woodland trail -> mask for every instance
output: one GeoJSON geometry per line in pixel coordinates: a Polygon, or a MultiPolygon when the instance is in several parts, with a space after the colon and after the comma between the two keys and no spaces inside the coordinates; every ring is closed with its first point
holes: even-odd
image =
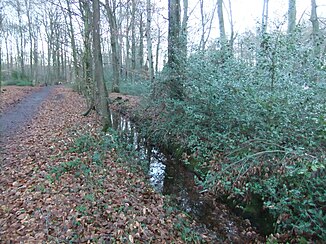
{"type": "Polygon", "coordinates": [[[55,87],[44,87],[40,90],[32,93],[26,97],[22,99],[19,103],[13,106],[10,106],[10,110],[6,111],[0,115],[0,140],[4,140],[4,138],[13,134],[23,128],[26,124],[33,116],[42,103],[47,97],[54,88],[55,87]]]}
{"type": "Polygon", "coordinates": [[[37,111],[22,131],[8,135],[1,151],[0,178],[0,242],[22,243],[67,243],[71,242],[82,243],[182,243],[190,241],[197,242],[216,242],[219,237],[213,237],[202,230],[195,236],[189,230],[194,228],[195,223],[187,218],[184,214],[174,209],[164,207],[165,203],[164,197],[154,192],[146,183],[145,176],[136,164],[132,167],[116,154],[114,137],[108,134],[106,136],[107,143],[104,152],[100,151],[103,146],[97,147],[98,141],[102,138],[97,131],[100,127],[96,115],[85,117],[80,114],[86,109],[83,99],[76,93],[69,89],[62,87],[45,88],[40,92],[38,97],[33,96],[33,105],[29,111],[36,111],[37,105],[41,104],[37,111]]]}

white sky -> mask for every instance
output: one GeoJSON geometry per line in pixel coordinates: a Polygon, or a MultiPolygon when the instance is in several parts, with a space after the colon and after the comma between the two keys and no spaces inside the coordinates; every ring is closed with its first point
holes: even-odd
{"type": "MultiPolygon", "coordinates": [[[[263,6],[263,0],[230,0],[231,2],[233,15],[234,27],[235,32],[242,33],[248,30],[255,31],[256,24],[261,22],[261,18],[263,6]]],[[[273,28],[277,24],[283,22],[285,27],[287,24],[286,19],[288,8],[288,0],[269,0],[269,27],[273,28]]],[[[191,12],[189,19],[189,28],[200,28],[200,8],[198,0],[189,0],[189,13],[191,12]]],[[[297,0],[297,23],[303,14],[303,19],[308,19],[311,8],[311,0],[297,0]]],[[[316,0],[318,6],[317,13],[319,17],[326,17],[326,0],[316,0]]],[[[167,18],[168,0],[153,0],[157,6],[160,6],[166,10],[163,15],[167,18]]],[[[204,0],[204,3],[207,13],[211,13],[216,2],[216,0],[204,0]]],[[[227,6],[224,10],[224,16],[226,31],[229,31],[227,10],[228,12],[228,4],[229,0],[224,0],[224,4],[227,6]]],[[[215,24],[213,27],[212,37],[218,36],[217,13],[215,13],[215,24]]]]}
{"type": "MultiPolygon", "coordinates": [[[[231,0],[232,5],[235,30],[241,33],[245,30],[254,28],[256,23],[261,22],[261,18],[263,6],[263,0],[231,0]]],[[[270,21],[269,23],[272,28],[273,23],[278,24],[283,21],[286,26],[287,24],[286,19],[288,8],[288,0],[269,0],[269,16],[270,21]]],[[[311,0],[297,0],[297,23],[303,14],[303,18],[305,19],[309,18],[311,7],[311,0]]],[[[317,13],[320,17],[325,16],[326,10],[326,0],[317,0],[317,5],[319,6],[317,9],[317,13]]]]}
{"type": "MultiPolygon", "coordinates": [[[[234,26],[234,32],[239,35],[249,30],[255,33],[256,27],[260,27],[263,5],[263,0],[230,0],[231,1],[234,26]]],[[[187,0],[189,1],[188,42],[190,46],[199,44],[201,32],[201,18],[199,0],[187,0]]],[[[273,29],[281,23],[284,23],[280,26],[286,31],[287,25],[288,0],[269,0],[269,13],[268,30],[273,29]]],[[[297,13],[296,15],[297,23],[302,18],[301,22],[310,19],[311,4],[311,0],[296,0],[297,13]]],[[[168,4],[168,0],[152,0],[155,6],[162,9],[158,12],[162,22],[161,27],[163,32],[167,35],[168,4]]],[[[317,6],[317,16],[326,19],[326,0],[316,0],[317,6]]],[[[213,40],[219,37],[218,21],[217,17],[217,13],[215,10],[214,20],[209,40],[213,40]]],[[[230,34],[230,29],[228,13],[229,9],[229,0],[225,0],[224,1],[226,8],[224,8],[224,16],[225,26],[227,34],[230,34]]],[[[205,10],[207,14],[211,14],[215,5],[217,0],[204,0],[205,10]]],[[[163,56],[166,56],[167,44],[166,40],[161,43],[161,45],[163,56]]],[[[184,0],[180,0],[182,4],[184,0]]]]}

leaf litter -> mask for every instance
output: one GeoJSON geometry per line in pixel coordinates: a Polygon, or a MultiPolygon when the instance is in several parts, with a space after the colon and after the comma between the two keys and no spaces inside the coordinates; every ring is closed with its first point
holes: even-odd
{"type": "Polygon", "coordinates": [[[82,116],[81,112],[85,110],[85,104],[82,98],[76,93],[69,89],[61,87],[56,87],[50,96],[42,104],[41,108],[26,128],[19,133],[9,138],[2,146],[0,171],[0,242],[6,242],[11,241],[28,243],[33,242],[66,243],[70,242],[85,243],[157,243],[214,242],[221,240],[208,231],[193,232],[199,226],[183,213],[173,208],[168,207],[166,197],[156,193],[147,185],[145,177],[140,168],[132,167],[122,160],[118,160],[118,156],[113,148],[102,156],[101,160],[94,162],[94,156],[97,149],[95,145],[89,145],[81,140],[85,134],[94,139],[100,139],[99,133],[100,129],[99,119],[94,115],[87,117],[82,116]]]}

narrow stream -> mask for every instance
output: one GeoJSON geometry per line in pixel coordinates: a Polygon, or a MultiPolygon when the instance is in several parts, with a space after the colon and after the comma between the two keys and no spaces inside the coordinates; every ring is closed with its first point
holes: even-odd
{"type": "Polygon", "coordinates": [[[195,183],[195,175],[185,167],[183,163],[170,157],[170,155],[165,154],[158,149],[149,144],[146,139],[141,137],[137,130],[136,126],[128,119],[113,111],[111,111],[111,121],[114,129],[122,133],[120,134],[128,144],[132,145],[133,149],[138,151],[140,156],[140,160],[145,160],[148,164],[148,174],[149,182],[156,191],[166,195],[171,195],[181,209],[191,215],[199,222],[206,225],[207,227],[224,236],[224,238],[231,239],[239,232],[233,220],[229,220],[226,216],[224,209],[214,206],[213,201],[202,196],[195,183]]]}

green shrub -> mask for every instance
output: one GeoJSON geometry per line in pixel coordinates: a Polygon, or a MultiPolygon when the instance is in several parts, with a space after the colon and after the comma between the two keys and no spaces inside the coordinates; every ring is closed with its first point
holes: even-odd
{"type": "Polygon", "coordinates": [[[256,62],[251,62],[238,58],[221,59],[220,51],[195,52],[189,58],[187,68],[187,80],[184,85],[186,97],[181,101],[164,98],[149,102],[151,109],[145,109],[151,119],[141,121],[143,132],[154,144],[160,144],[187,162],[195,162],[194,167],[204,174],[208,171],[203,186],[228,199],[243,209],[249,206],[254,196],[258,196],[262,202],[262,208],[273,216],[275,230],[284,233],[288,231],[312,238],[325,239],[325,182],[321,179],[325,176],[326,122],[326,73],[317,62],[309,45],[302,45],[299,38],[290,39],[281,33],[272,33],[265,37],[271,48],[262,51],[259,45],[253,46],[258,56],[256,62]]]}

